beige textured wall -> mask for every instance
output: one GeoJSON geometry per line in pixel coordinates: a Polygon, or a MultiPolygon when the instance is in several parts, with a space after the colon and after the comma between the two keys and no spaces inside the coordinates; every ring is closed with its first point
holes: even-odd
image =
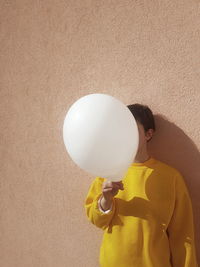
{"type": "MultiPolygon", "coordinates": [[[[199,0],[148,0],[140,1],[122,0],[59,0],[20,0],[10,1],[0,0],[1,29],[0,34],[0,113],[1,117],[0,160],[1,183],[0,194],[0,267],[91,267],[98,266],[99,249],[103,231],[88,222],[83,207],[85,197],[93,177],[78,168],[70,159],[65,149],[62,137],[63,120],[68,109],[75,101],[86,94],[98,92],[111,94],[126,104],[138,102],[149,105],[156,115],[157,132],[149,147],[154,156],[178,168],[183,174],[191,194],[194,210],[197,242],[200,242],[200,230],[196,228],[200,223],[200,156],[199,152],[200,144],[199,124],[200,110],[200,4],[199,0]]],[[[200,244],[197,249],[200,260],[200,244]]]]}

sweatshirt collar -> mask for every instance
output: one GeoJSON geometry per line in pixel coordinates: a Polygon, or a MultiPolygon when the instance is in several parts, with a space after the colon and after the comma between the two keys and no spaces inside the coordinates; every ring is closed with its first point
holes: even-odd
{"type": "Polygon", "coordinates": [[[147,160],[143,162],[134,162],[130,165],[133,167],[136,166],[137,167],[142,166],[149,167],[153,165],[151,164],[154,164],[156,162],[155,157],[154,159],[151,155],[150,158],[147,160]]]}

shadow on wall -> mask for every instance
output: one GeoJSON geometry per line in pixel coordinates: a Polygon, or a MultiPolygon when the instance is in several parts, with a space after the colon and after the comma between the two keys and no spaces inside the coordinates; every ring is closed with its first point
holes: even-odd
{"type": "Polygon", "coordinates": [[[183,176],[189,192],[191,197],[193,208],[195,229],[196,249],[198,262],[200,262],[200,229],[198,226],[200,223],[200,195],[199,191],[200,187],[200,153],[192,140],[178,127],[173,123],[167,120],[163,115],[159,114],[155,115],[156,131],[154,136],[148,144],[148,150],[151,155],[159,160],[164,162],[170,165],[180,171],[183,176]]]}

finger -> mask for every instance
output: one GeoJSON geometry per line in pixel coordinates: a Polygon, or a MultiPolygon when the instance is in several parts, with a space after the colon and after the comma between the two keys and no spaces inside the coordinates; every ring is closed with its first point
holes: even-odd
{"type": "Polygon", "coordinates": [[[124,185],[122,183],[120,186],[121,191],[122,190],[124,190],[124,185]]]}
{"type": "Polygon", "coordinates": [[[119,184],[114,183],[116,184],[113,184],[113,188],[115,188],[119,189],[124,190],[124,187],[122,183],[117,183],[119,184]]]}
{"type": "Polygon", "coordinates": [[[114,184],[123,185],[123,182],[121,181],[117,182],[113,182],[114,184]]]}
{"type": "Polygon", "coordinates": [[[110,190],[108,189],[112,190],[114,188],[112,187],[104,187],[103,190],[108,190],[106,189],[110,190]]]}
{"type": "Polygon", "coordinates": [[[118,190],[121,189],[117,186],[112,186],[114,187],[105,187],[104,186],[103,191],[106,190],[110,191],[114,190],[118,190]]]}
{"type": "Polygon", "coordinates": [[[113,183],[112,188],[118,190],[120,189],[120,186],[115,184],[114,185],[113,183]]]}
{"type": "Polygon", "coordinates": [[[108,183],[104,183],[102,187],[105,188],[114,188],[123,190],[124,188],[123,189],[123,184],[122,183],[108,182],[110,183],[106,182],[108,183]]]}
{"type": "Polygon", "coordinates": [[[120,184],[120,189],[123,190],[124,188],[124,186],[122,182],[120,184]]]}
{"type": "Polygon", "coordinates": [[[120,184],[110,181],[106,181],[108,182],[104,182],[103,185],[105,187],[113,187],[117,185],[118,187],[119,185],[120,184]]]}
{"type": "Polygon", "coordinates": [[[103,190],[104,194],[106,192],[112,192],[113,188],[104,188],[103,190]]]}

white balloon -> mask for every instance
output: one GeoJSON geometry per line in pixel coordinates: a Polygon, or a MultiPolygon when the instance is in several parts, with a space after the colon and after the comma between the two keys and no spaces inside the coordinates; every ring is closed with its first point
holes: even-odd
{"type": "Polygon", "coordinates": [[[139,137],[137,124],[132,114],[126,105],[117,99],[109,95],[105,94],[96,93],[84,96],[79,99],[71,106],[66,115],[63,127],[63,138],[67,151],[71,158],[79,167],[93,175],[105,178],[107,178],[112,181],[118,181],[122,180],[126,173],[128,168],[134,160],[136,154],[138,149],[139,137]]]}

